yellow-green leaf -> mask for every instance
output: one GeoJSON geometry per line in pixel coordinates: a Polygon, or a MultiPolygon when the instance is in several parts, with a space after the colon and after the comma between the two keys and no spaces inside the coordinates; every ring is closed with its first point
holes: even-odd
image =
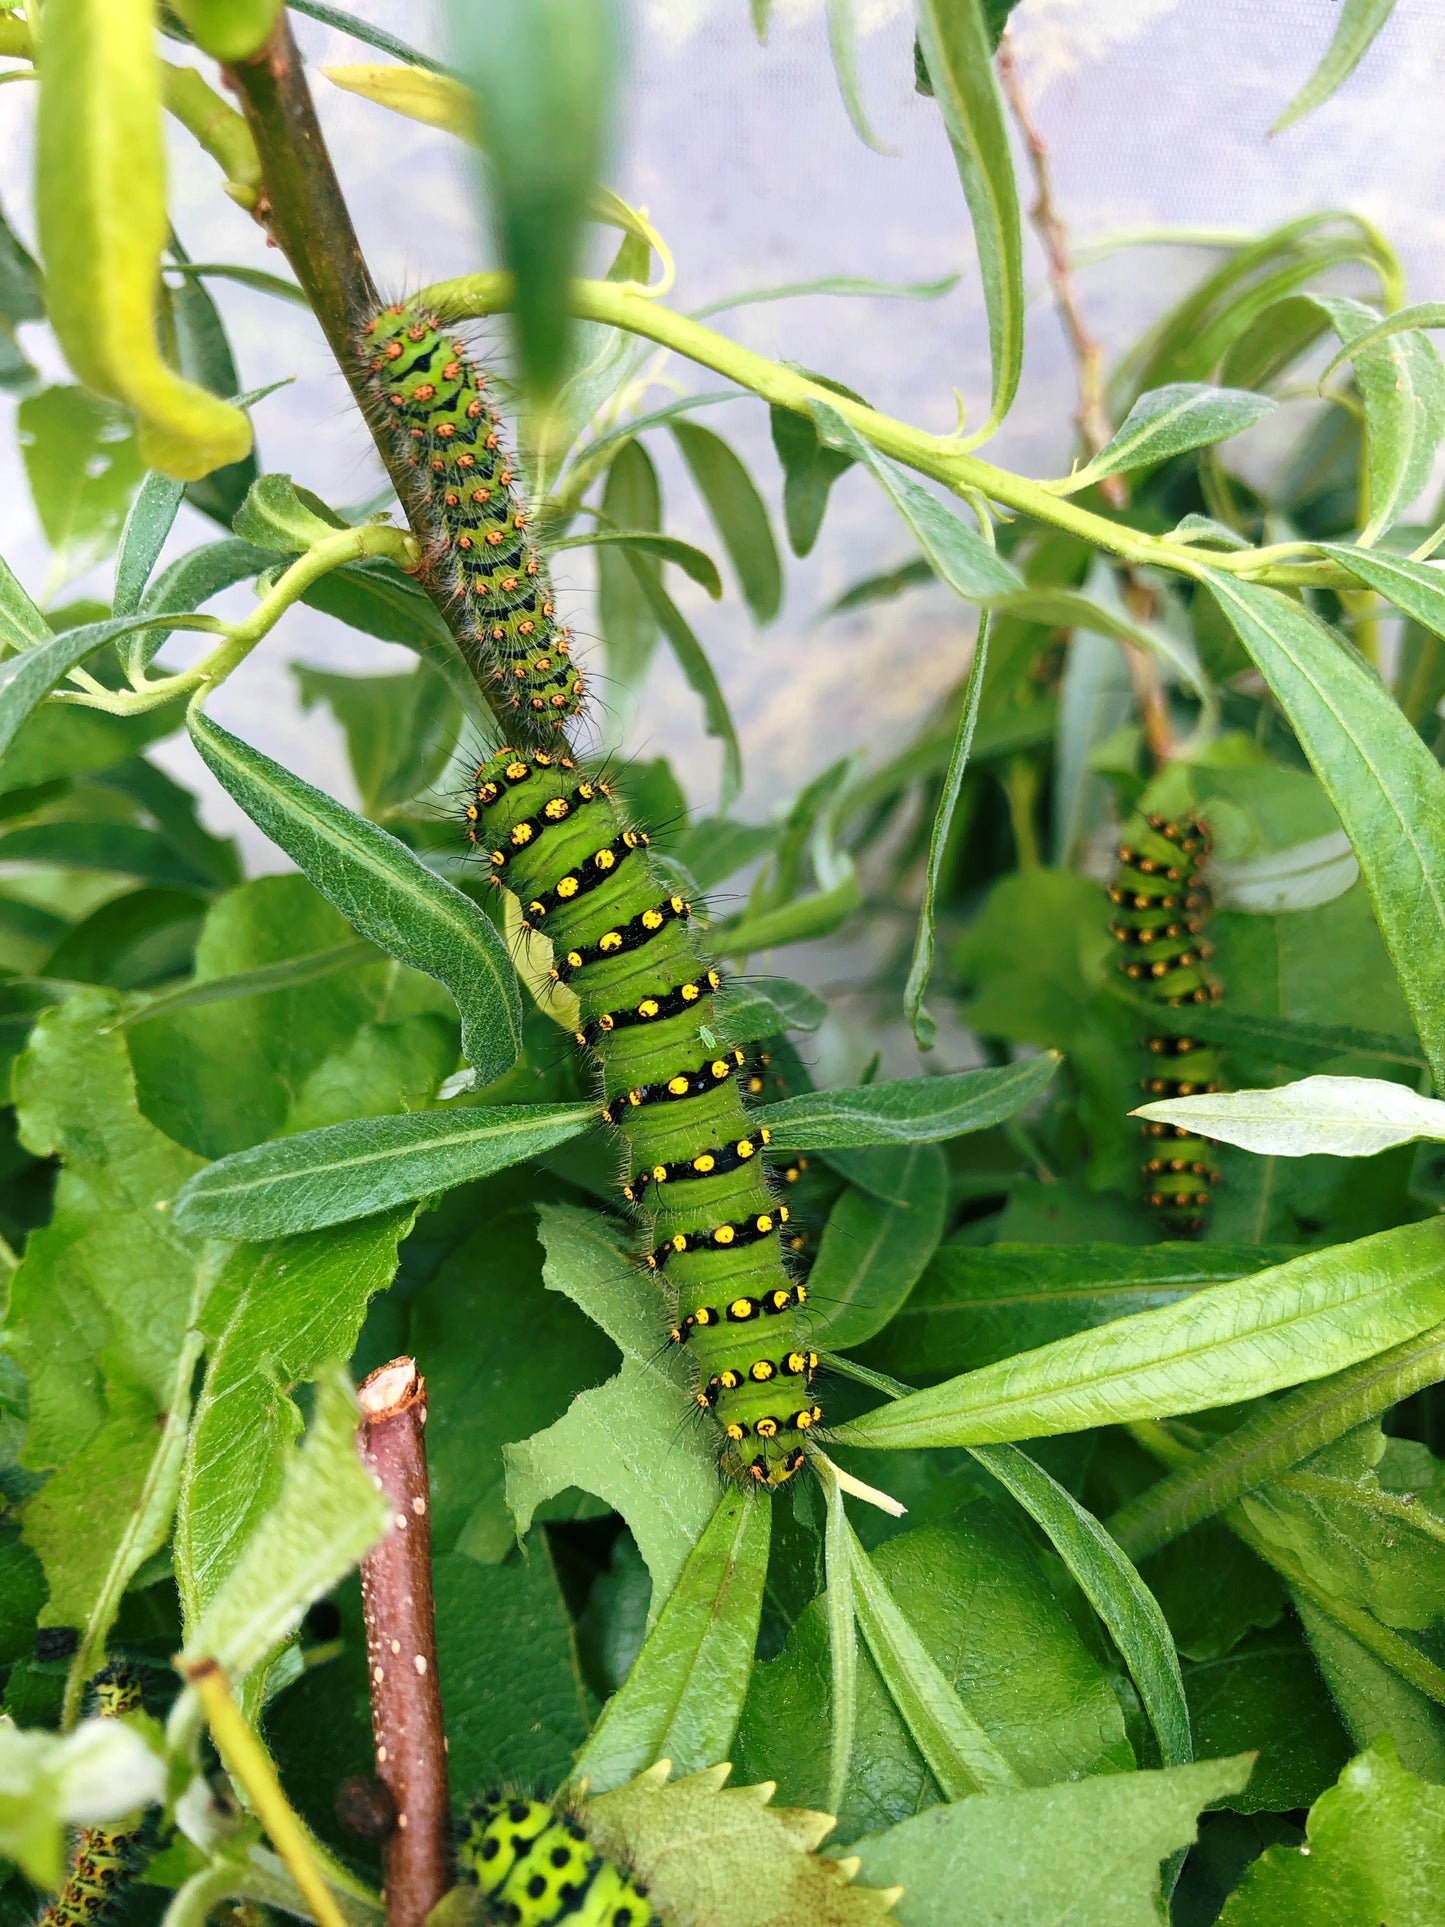
{"type": "Polygon", "coordinates": [[[52,0],[46,10],[36,148],[36,211],[49,317],[74,373],[98,393],[128,403],[137,413],[141,453],[146,465],[187,481],[242,458],[251,447],[251,430],[244,413],[175,374],[162,360],[155,328],[160,253],[168,232],[161,120],[161,70],[155,47],[157,18],[154,0],[52,0]]]}

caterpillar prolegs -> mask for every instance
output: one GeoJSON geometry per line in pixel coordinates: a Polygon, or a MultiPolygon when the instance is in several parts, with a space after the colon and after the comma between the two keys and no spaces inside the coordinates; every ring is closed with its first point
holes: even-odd
{"type": "MultiPolygon", "coordinates": [[[[1210,900],[1198,873],[1208,851],[1207,831],[1197,821],[1139,814],[1125,825],[1118,850],[1119,871],[1109,893],[1116,908],[1109,930],[1123,950],[1117,969],[1152,1001],[1174,1008],[1216,1002],[1221,990],[1205,969],[1212,951],[1201,935],[1210,900]]],[[[1211,1162],[1213,1146],[1184,1127],[1146,1120],[1140,1127],[1149,1153],[1141,1168],[1147,1196],[1168,1235],[1198,1233],[1218,1174],[1211,1162]]],[[[1180,1097],[1220,1088],[1218,1050],[1186,1034],[1153,1033],[1143,1040],[1152,1062],[1140,1085],[1150,1099],[1180,1097]]]]}
{"type": "MultiPolygon", "coordinates": [[[[112,1824],[87,1827],[78,1834],[68,1874],[55,1898],[40,1915],[36,1927],[94,1927],[108,1915],[126,1881],[135,1870],[142,1829],[112,1824]]],[[[111,1662],[89,1681],[94,1716],[113,1718],[142,1709],[142,1697],[138,1681],[128,1666],[111,1662]]]]}
{"type": "Polygon", "coordinates": [[[782,1252],[788,1209],[775,1197],[764,1161],[769,1132],[751,1122],[744,1103],[747,1055],[718,1041],[711,1002],[721,980],[696,954],[688,902],[660,880],[649,856],[647,834],[625,823],[606,781],[585,779],[568,753],[508,751],[479,768],[465,812],[469,836],[490,858],[493,880],[517,894],[525,924],[552,940],[556,973],[578,996],[581,1014],[576,1040],[600,1067],[604,1119],[618,1128],[626,1155],[621,1196],[640,1214],[650,1213],[644,1262],[674,1297],[670,1336],[697,1366],[696,1400],[722,1428],[724,1472],[769,1488],[785,1482],[804,1462],[802,1438],[823,1416],[810,1388],[819,1358],[798,1336],[795,1316],[807,1293],[785,1270],[782,1252]]]}
{"type": "Polygon", "coordinates": [[[570,658],[570,632],[557,621],[549,576],[527,532],[527,518],[510,457],[500,444],[500,417],[484,399],[484,380],[459,341],[443,334],[436,319],[412,304],[393,304],[365,323],[360,350],[378,436],[419,472],[421,507],[413,510],[425,546],[425,569],[453,601],[452,625],[483,676],[498,686],[495,708],[514,715],[513,734],[534,745],[552,740],[582,703],[583,679],[570,658]]]}
{"type": "Polygon", "coordinates": [[[471,1804],[458,1848],[458,1861],[482,1892],[484,1921],[504,1927],[548,1927],[565,1920],[572,1927],[661,1927],[642,1885],[592,1848],[580,1820],[543,1802],[491,1793],[471,1804]]]}

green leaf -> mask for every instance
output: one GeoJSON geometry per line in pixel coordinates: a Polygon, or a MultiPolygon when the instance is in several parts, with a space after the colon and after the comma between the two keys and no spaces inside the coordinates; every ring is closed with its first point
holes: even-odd
{"type": "Polygon", "coordinates": [[[1237,1402],[1336,1371],[1411,1337],[1445,1317],[1445,1281],[1438,1273],[1445,1247],[1445,1227],[1428,1220],[1320,1251],[1093,1331],[1083,1332],[925,1390],[837,1429],[838,1442],[887,1449],[1011,1441],[1237,1402]]]}
{"type": "Polygon", "coordinates": [[[462,1053],[483,1084],[495,1080],[515,1063],[522,1045],[520,993],[507,951],[494,926],[470,899],[431,872],[405,846],[238,739],[198,711],[190,717],[190,733],[208,767],[257,825],[296,862],[318,889],[362,935],[394,957],[445,983],[462,1015],[462,1053]]]}
{"type": "Polygon", "coordinates": [[[302,1430],[302,1417],[288,1389],[315,1376],[329,1360],[352,1353],[370,1297],[389,1286],[396,1268],[398,1241],[410,1228],[410,1211],[371,1221],[343,1232],[240,1247],[223,1258],[201,1317],[209,1362],[185,1450],[174,1544],[174,1568],[187,1630],[195,1628],[260,1520],[279,1496],[288,1449],[302,1430]]]}
{"type": "Polygon", "coordinates": [[[164,1538],[174,1497],[195,1355],[186,1336],[196,1314],[199,1251],[177,1234],[163,1203],[199,1162],[141,1116],[124,1042],[112,1028],[118,1000],[102,990],[81,990],[40,1019],[13,1075],[20,1138],[32,1154],[62,1160],[51,1222],[30,1233],[23,1262],[10,1281],[6,1347],[28,1377],[30,1422],[22,1462],[53,1475],[25,1509],[25,1534],[45,1564],[50,1593],[47,1622],[87,1627],[87,1651],[102,1641],[126,1581],[164,1538]]]}
{"type": "Polygon", "coordinates": [[[0,557],[0,643],[8,650],[19,650],[51,640],[53,632],[42,614],[6,563],[0,557]]]}
{"type": "Polygon", "coordinates": [[[728,1755],[747,1690],[759,1625],[770,1538],[771,1508],[765,1499],[736,1487],[726,1487],[620,1690],[608,1703],[573,1769],[573,1780],[585,1780],[600,1793],[615,1788],[658,1759],[668,1759],[680,1772],[691,1772],[728,1755]]]}
{"type": "Polygon", "coordinates": [[[1384,1733],[1390,1733],[1404,1765],[1411,1771],[1439,1785],[1445,1778],[1445,1712],[1302,1596],[1296,1594],[1293,1603],[1334,1702],[1357,1747],[1384,1733]]]}
{"type": "Polygon", "coordinates": [[[177,618],[142,615],[81,625],[24,648],[0,663],[0,757],[9,749],[22,725],[62,678],[104,644],[164,622],[176,628],[213,629],[215,625],[206,617],[177,618]]]}
{"type": "Polygon", "coordinates": [[[826,1811],[834,1816],[841,1812],[847,1790],[857,1722],[858,1635],[853,1573],[853,1547],[856,1542],[846,1515],[842,1486],[836,1477],[824,1478],[827,1508],[825,1542],[827,1636],[830,1658],[830,1754],[826,1811]]]}
{"type": "Polygon", "coordinates": [[[1215,1093],[1145,1104],[1133,1114],[1159,1120],[1262,1155],[1296,1157],[1317,1154],[1362,1158],[1417,1139],[1438,1140],[1445,1136],[1445,1102],[1418,1096],[1410,1087],[1377,1078],[1316,1076],[1270,1089],[1215,1093]]]}
{"type": "Polygon", "coordinates": [[[719,805],[725,814],[742,787],[741,749],[723,691],[700,642],[673,600],[661,584],[657,571],[631,548],[622,550],[637,586],[667,640],[687,683],[702,700],[706,733],[721,742],[723,750],[719,805]]]}
{"type": "Polygon", "coordinates": [[[333,674],[302,664],[292,665],[304,711],[324,701],[332,710],[346,734],[348,755],[364,814],[377,819],[390,809],[430,790],[442,776],[455,751],[458,714],[445,681],[422,660],[409,674],[368,677],[333,674]]]}
{"type": "Polygon", "coordinates": [[[1414,500],[1428,482],[1436,450],[1445,431],[1445,370],[1432,343],[1416,331],[1395,337],[1390,344],[1363,350],[1352,345],[1375,327],[1377,311],[1343,296],[1315,294],[1311,298],[1328,313],[1335,331],[1352,350],[1356,382],[1364,405],[1369,519],[1358,538],[1362,547],[1372,546],[1414,500]]]}
{"type": "Polygon", "coordinates": [[[754,1114],[759,1124],[769,1127],[775,1150],[813,1150],[875,1145],[929,1143],[984,1129],[1018,1114],[1049,1084],[1058,1066],[1057,1055],[1047,1052],[1011,1065],[940,1076],[858,1086],[846,1090],[809,1093],[758,1109],[754,1114]]]}
{"type": "Polygon", "coordinates": [[[1291,1255],[1287,1249],[1187,1243],[1140,1246],[1097,1244],[1043,1245],[996,1243],[979,1248],[948,1243],[938,1250],[908,1300],[866,1353],[869,1364],[907,1380],[936,1380],[1034,1349],[1058,1338],[1181,1299],[1204,1286],[1248,1275],[1291,1255]]]}
{"type": "Polygon", "coordinates": [[[1438,1085],[1445,1082],[1445,885],[1445,774],[1369,669],[1301,606],[1266,587],[1210,576],[1209,588],[1288,719],[1350,838],[1384,939],[1438,1085]]]}
{"type": "Polygon", "coordinates": [[[839,882],[826,889],[806,894],[784,903],[751,914],[746,910],[736,919],[721,920],[711,927],[710,939],[720,953],[736,957],[813,939],[832,932],[862,905],[862,888],[854,872],[851,860],[845,856],[846,873],[839,882]]]}
{"type": "Polygon", "coordinates": [[[909,1145],[896,1178],[895,1201],[886,1201],[850,1185],[832,1207],[808,1281],[810,1298],[818,1309],[814,1332],[815,1341],[835,1351],[850,1350],[882,1329],[906,1300],[936,1248],[944,1226],[947,1180],[946,1160],[935,1145],[909,1145]]]}
{"type": "Polygon", "coordinates": [[[1172,1637],[1159,1605],[1131,1562],[1100,1523],[1030,1457],[1012,1445],[972,1447],[972,1456],[1003,1485],[1043,1530],[1100,1617],[1125,1660],[1157,1739],[1163,1766],[1185,1765],[1192,1757],[1189,1709],[1172,1637]]]}
{"type": "Polygon", "coordinates": [[[607,146],[609,104],[616,96],[617,18],[607,0],[509,0],[509,4],[489,9],[485,21],[466,5],[452,9],[460,63],[475,95],[480,126],[485,130],[488,195],[504,261],[516,278],[516,331],[524,381],[538,401],[549,401],[565,376],[569,337],[566,286],[576,269],[584,224],[607,146]]]}
{"type": "Polygon", "coordinates": [[[1437,634],[1445,633],[1445,570],[1440,565],[1417,561],[1378,549],[1363,549],[1338,543],[1321,543],[1318,550],[1384,596],[1396,607],[1437,634]]]}
{"type": "Polygon", "coordinates": [[[988,320],[992,369],[992,393],[988,421],[972,443],[986,439],[1007,415],[1016,391],[1022,364],[1025,308],[1020,217],[1006,126],[992,67],[993,46],[982,0],[917,0],[916,29],[927,75],[951,144],[972,223],[988,320]]]}
{"type": "Polygon", "coordinates": [[[88,1825],[121,1817],[165,1796],[166,1768],[162,1755],[137,1728],[119,1719],[94,1718],[64,1736],[52,1732],[23,1731],[8,1717],[0,1730],[0,1851],[19,1865],[36,1886],[57,1888],[65,1875],[66,1825],[88,1825]]]}
{"type": "Polygon", "coordinates": [[[855,1613],[871,1657],[913,1740],[947,1800],[961,1799],[972,1793],[1010,1791],[1022,1784],[1016,1771],[980,1723],[965,1706],[888,1589],[886,1583],[850,1529],[849,1548],[855,1613]]]}
{"type": "Polygon", "coordinates": [[[1340,14],[1328,49],[1306,84],[1271,128],[1271,133],[1278,133],[1308,115],[1334,94],[1352,72],[1392,13],[1396,0],[1342,0],[1340,14]]]}
{"type": "Polygon", "coordinates": [[[121,534],[112,604],[113,613],[118,616],[131,615],[139,608],[144,588],[176,517],[186,485],[154,471],[146,476],[132,503],[121,534]]]}
{"type": "Polygon", "coordinates": [[[1012,615],[1056,629],[1079,629],[1139,648],[1156,659],[1174,677],[1184,683],[1201,702],[1200,730],[1211,734],[1218,723],[1218,698],[1191,644],[1170,634],[1160,623],[1137,621],[1123,606],[1107,607],[1102,595],[1113,586],[1108,570],[1099,570],[1089,583],[1097,592],[1089,596],[1065,587],[1028,588],[1011,596],[996,598],[991,611],[996,620],[1012,615]]]}
{"type": "MultiPolygon", "coordinates": [[[[631,550],[620,552],[603,545],[597,553],[598,622],[607,650],[608,674],[627,690],[639,686],[651,661],[657,634],[657,617],[636,583],[631,550]]],[[[600,508],[608,526],[631,530],[660,530],[662,517],[661,493],[656,470],[649,454],[637,439],[624,440],[609,463],[600,508]]]]}
{"type": "Polygon", "coordinates": [[[923,1003],[933,965],[935,930],[935,899],[942,876],[950,835],[977,722],[987,659],[990,616],[986,610],[981,618],[954,739],[931,832],[919,918],[904,996],[904,1012],[920,1049],[932,1050],[936,1034],[936,1022],[923,1003]]]}
{"type": "Polygon", "coordinates": [[[1307,1023],[1297,1018],[1278,1018],[1208,1006],[1174,1011],[1129,994],[1120,987],[1119,997],[1129,1008],[1169,1034],[1197,1036],[1256,1057],[1309,1066],[1356,1054],[1418,1070],[1427,1067],[1416,1039],[1345,1025],[1307,1023]]]}
{"type": "Polygon", "coordinates": [[[1171,384],[1144,392],[1135,400],[1119,429],[1104,448],[1063,482],[1049,485],[1053,492],[1067,496],[1112,474],[1125,473],[1158,463],[1190,449],[1211,445],[1235,436],[1275,411],[1275,402],[1254,391],[1189,382],[1171,384]]]}
{"type": "Polygon", "coordinates": [[[1389,1922],[1389,1927],[1432,1927],[1438,1916],[1438,1868],[1445,1859],[1445,1789],[1423,1783],[1400,1766],[1393,1743],[1385,1736],[1345,1767],[1337,1785],[1321,1795],[1307,1820],[1307,1847],[1272,1846],[1250,1866],[1220,1915],[1220,1927],[1328,1927],[1389,1922]]]}
{"type": "Polygon", "coordinates": [[[309,1605],[337,1585],[387,1529],[390,1510],[361,1461],[357,1438],[359,1407],[343,1366],[334,1364],[317,1372],[315,1411],[304,1440],[285,1450],[279,1495],[253,1528],[227,1577],[191,1630],[184,1650],[186,1659],[214,1658],[238,1684],[296,1628],[309,1605]]]}
{"type": "Polygon", "coordinates": [[[956,1927],[960,1895],[986,1895],[995,1927],[1159,1927],[1160,1863],[1196,1839],[1195,1816],[1201,1809],[1245,1785],[1252,1761],[1247,1756],[1146,1772],[1116,1775],[960,1803],[917,1816],[856,1844],[862,1877],[872,1884],[904,1883],[906,1927],[956,1927]]]}
{"type": "Polygon", "coordinates": [[[827,17],[830,51],[835,72],[849,119],[860,140],[875,152],[885,154],[893,152],[873,132],[864,106],[858,69],[855,23],[853,13],[854,0],[827,0],[827,17]]]}
{"type": "Polygon", "coordinates": [[[828,1013],[825,1001],[810,989],[783,978],[768,977],[766,992],[755,984],[726,979],[715,1000],[714,1009],[720,1035],[728,1042],[748,1043],[790,1030],[814,1031],[819,1028],[828,1013]]]}
{"type": "Polygon", "coordinates": [[[1385,316],[1362,334],[1356,334],[1339,349],[1319,375],[1320,386],[1340,366],[1384,341],[1399,334],[1445,327],[1445,303],[1421,303],[1400,309],[1385,316]]]}
{"type": "Polygon", "coordinates": [[[109,553],[118,539],[132,495],[141,479],[143,467],[127,412],[80,387],[51,387],[20,402],[17,431],[33,501],[47,542],[57,552],[65,575],[77,574],[109,553]]]}
{"type": "Polygon", "coordinates": [[[509,1167],[570,1140],[596,1124],[595,1104],[476,1106],[453,1111],[358,1119],[256,1145],[212,1164],[190,1181],[175,1201],[176,1224],[194,1235],[252,1239],[281,1237],[363,1217],[509,1167]]]}
{"type": "Polygon", "coordinates": [[[669,426],[731,562],[744,599],[756,623],[766,626],[779,614],[783,592],[782,571],[766,508],[748,471],[729,445],[713,432],[693,422],[674,418],[669,426]]]}
{"type": "Polygon", "coordinates": [[[716,565],[705,552],[678,538],[624,525],[618,528],[569,536],[551,544],[554,552],[583,547],[604,547],[608,545],[623,545],[640,554],[675,563],[692,580],[702,586],[714,600],[722,596],[722,582],[716,565]]]}
{"type": "Polygon", "coordinates": [[[210,880],[177,854],[170,839],[159,832],[123,822],[106,824],[104,837],[98,839],[93,821],[60,821],[33,823],[0,835],[0,862],[55,865],[132,877],[157,885],[193,890],[206,887],[210,880]]]}
{"type": "MultiPolygon", "coordinates": [[[[811,417],[774,403],[770,409],[771,436],[784,475],[783,508],[790,545],[797,556],[809,555],[817,539],[832,487],[840,475],[853,465],[853,457],[828,447],[820,438],[816,422],[811,417]]],[[[812,379],[829,388],[838,386],[813,374],[812,379]]]]}
{"type": "Polygon", "coordinates": [[[329,512],[324,516],[316,511],[323,505],[308,491],[299,490],[290,477],[280,473],[270,473],[260,477],[251,487],[233,522],[234,534],[254,547],[283,554],[299,554],[334,535],[346,523],[329,512]]]}
{"type": "MultiPolygon", "coordinates": [[[[955,593],[966,600],[987,601],[1026,588],[1024,580],[985,539],[894,462],[876,452],[833,407],[824,402],[812,399],[808,404],[824,441],[867,466],[909,527],[934,573],[955,593]]],[[[967,0],[956,9],[960,18],[978,4],[976,0],[967,0]]]]}

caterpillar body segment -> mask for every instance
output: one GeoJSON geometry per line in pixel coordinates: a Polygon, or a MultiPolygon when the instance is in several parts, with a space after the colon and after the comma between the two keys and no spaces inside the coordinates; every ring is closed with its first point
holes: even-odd
{"type": "Polygon", "coordinates": [[[549,574],[534,545],[511,458],[501,443],[500,419],[485,395],[485,382],[462,345],[415,303],[396,303],[367,320],[357,347],[378,433],[418,474],[420,507],[412,515],[426,549],[426,568],[453,600],[453,627],[496,688],[495,706],[509,717],[516,737],[532,744],[551,742],[582,706],[583,680],[570,655],[570,633],[557,619],[549,574]]]}
{"type": "Polygon", "coordinates": [[[622,1197],[642,1221],[639,1257],[673,1296],[670,1332],[697,1372],[696,1399],[723,1431],[722,1469],[733,1478],[771,1487],[787,1481],[804,1462],[802,1438],[823,1416],[809,1389],[817,1361],[795,1329],[805,1293],[784,1268],[784,1235],[789,1219],[766,1165],[768,1134],[746,1110],[748,1053],[718,1041],[712,1001],[722,980],[698,954],[688,906],[656,875],[643,831],[628,826],[605,783],[583,779],[569,754],[505,750],[477,771],[466,812],[467,831],[498,883],[516,893],[524,921],[547,936],[581,1008],[576,1040],[599,1068],[604,1119],[617,1127],[623,1155],[622,1197]]]}
{"type": "MultiPolygon", "coordinates": [[[[98,1927],[113,1911],[123,1889],[136,1870],[144,1827],[111,1824],[86,1827],[76,1836],[73,1854],[63,1886],[38,1918],[37,1927],[98,1927]]],[[[90,1680],[91,1713],[97,1717],[115,1718],[141,1709],[143,1701],[138,1680],[129,1667],[112,1661],[90,1680]]]]}
{"type": "Polygon", "coordinates": [[[463,1871],[476,1882],[483,1898],[483,1920],[498,1927],[549,1927],[565,1921],[568,1927],[662,1927],[642,1885],[592,1848],[583,1825],[574,1817],[543,1802],[493,1793],[471,1803],[457,1851],[463,1871]]]}
{"type": "MultiPolygon", "coordinates": [[[[1221,989],[1207,968],[1212,952],[1202,933],[1211,904],[1199,873],[1208,851],[1208,834],[1200,823],[1152,814],[1135,816],[1124,828],[1118,851],[1119,868],[1109,892],[1113,910],[1109,929],[1119,947],[1118,969],[1134,987],[1155,1002],[1176,1009],[1218,1001],[1221,989]]],[[[1141,1168],[1146,1195],[1168,1235],[1199,1232],[1218,1173],[1213,1164],[1213,1145],[1186,1128],[1148,1120],[1141,1125],[1146,1155],[1141,1168]]],[[[1222,1089],[1218,1048],[1185,1034],[1153,1033],[1142,1040],[1150,1062],[1140,1082],[1147,1101],[1222,1089]]]]}

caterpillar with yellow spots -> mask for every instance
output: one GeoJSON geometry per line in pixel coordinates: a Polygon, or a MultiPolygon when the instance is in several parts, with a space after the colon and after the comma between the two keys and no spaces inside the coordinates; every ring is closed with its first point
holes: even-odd
{"type": "MultiPolygon", "coordinates": [[[[769,1132],[750,1123],[745,1098],[753,1082],[747,1050],[718,1040],[712,1002],[722,979],[697,953],[690,903],[660,878],[649,854],[647,833],[626,823],[606,779],[588,779],[562,750],[503,751],[477,770],[465,811],[468,836],[489,857],[493,883],[516,894],[524,926],[552,941],[554,977],[577,995],[581,1014],[575,1040],[601,1072],[603,1120],[616,1127],[624,1150],[622,1198],[645,1223],[642,1264],[671,1294],[670,1337],[697,1367],[696,1401],[722,1428],[722,1469],[734,1478],[770,1488],[782,1484],[804,1464],[803,1437],[823,1416],[811,1392],[818,1359],[795,1328],[807,1291],[784,1268],[784,1241],[790,1217],[764,1164],[769,1132]]],[[[801,1167],[791,1162],[781,1175],[789,1183],[801,1167]]]]}
{"type": "Polygon", "coordinates": [[[584,1825],[571,1813],[538,1801],[491,1793],[474,1802],[468,1810],[457,1854],[464,1874],[476,1882],[482,1897],[484,1922],[497,1927],[547,1927],[564,1920],[572,1927],[662,1927],[647,1898],[647,1889],[591,1846],[584,1825]]]}
{"type": "MultiPolygon", "coordinates": [[[[1157,814],[1135,816],[1124,828],[1118,850],[1118,872],[1109,893],[1116,910],[1109,931],[1123,951],[1117,969],[1154,1002],[1174,1008],[1216,1002],[1221,989],[1205,969],[1213,951],[1201,935],[1210,900],[1199,873],[1208,851],[1207,831],[1196,820],[1177,822],[1157,814]]],[[[1212,1145],[1185,1127],[1148,1120],[1140,1126],[1149,1154],[1141,1167],[1148,1203],[1158,1211],[1166,1236],[1199,1233],[1218,1174],[1211,1163],[1212,1145]]],[[[1152,1062],[1140,1085],[1150,1099],[1181,1097],[1220,1089],[1218,1050],[1189,1035],[1155,1033],[1142,1040],[1152,1062]]]]}
{"type": "MultiPolygon", "coordinates": [[[[78,1835],[66,1878],[55,1898],[39,1916],[37,1927],[95,1927],[111,1913],[128,1879],[135,1871],[143,1828],[109,1824],[84,1828],[78,1835]]],[[[98,1717],[113,1718],[142,1709],[142,1696],[136,1676],[122,1663],[110,1663],[90,1680],[91,1710],[98,1717]]]]}
{"type": "Polygon", "coordinates": [[[513,719],[510,733],[532,745],[552,741],[582,706],[583,679],[570,657],[570,633],[557,619],[549,576],[527,532],[528,520],[510,456],[500,442],[500,416],[485,400],[485,380],[462,346],[414,304],[397,303],[369,319],[362,330],[358,351],[377,436],[418,473],[412,516],[425,545],[423,571],[451,604],[451,624],[480,678],[494,688],[494,707],[513,719]]]}

